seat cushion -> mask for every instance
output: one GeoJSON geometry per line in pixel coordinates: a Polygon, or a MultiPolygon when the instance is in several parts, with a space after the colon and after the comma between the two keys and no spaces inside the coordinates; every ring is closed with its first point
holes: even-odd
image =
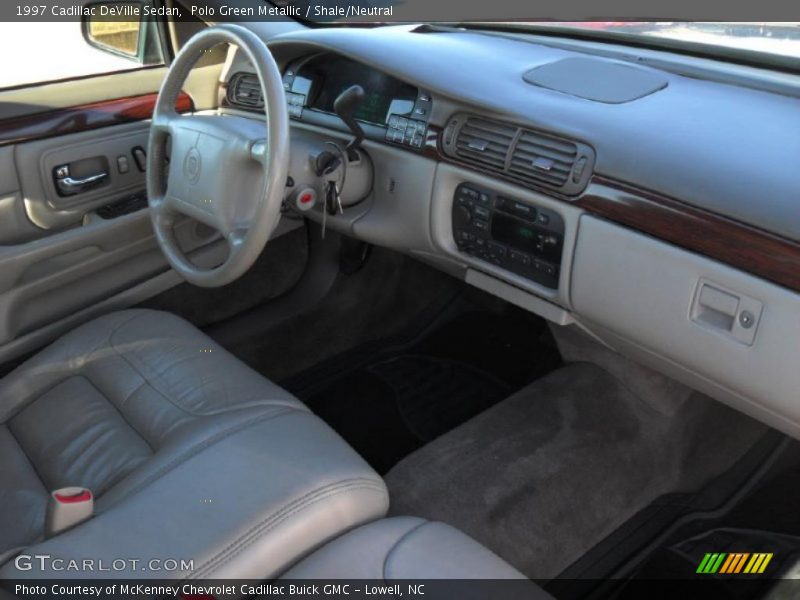
{"type": "MultiPolygon", "coordinates": [[[[384,483],[348,445],[290,394],[257,374],[186,322],[170,314],[142,309],[109,314],[72,332],[0,380],[0,563],[23,547],[56,556],[97,558],[104,555],[150,557],[153,553],[194,562],[192,577],[268,577],[339,532],[385,514],[388,504],[384,483]],[[50,490],[75,485],[91,488],[97,500],[93,519],[48,540],[43,539],[44,512],[50,490]]],[[[34,570],[18,573],[9,562],[0,573],[5,576],[41,576],[34,570]]]]}
{"type": "Polygon", "coordinates": [[[426,586],[425,597],[483,597],[496,596],[500,593],[507,598],[532,598],[545,599],[551,597],[502,559],[466,535],[451,526],[414,517],[394,517],[377,521],[360,527],[332,541],[304,559],[282,575],[281,579],[291,580],[312,579],[337,580],[342,579],[384,581],[439,580],[487,580],[489,587],[482,588],[473,583],[458,588],[426,586]],[[510,580],[504,587],[498,587],[498,580],[510,580]]]}

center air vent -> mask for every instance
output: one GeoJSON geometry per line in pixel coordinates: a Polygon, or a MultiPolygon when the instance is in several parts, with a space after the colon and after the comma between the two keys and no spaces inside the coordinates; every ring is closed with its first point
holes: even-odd
{"type": "Polygon", "coordinates": [[[227,97],[230,104],[236,106],[248,109],[260,109],[264,107],[264,101],[259,80],[256,75],[243,73],[237,73],[231,79],[229,84],[227,97]]]}
{"type": "Polygon", "coordinates": [[[555,190],[567,195],[576,195],[585,189],[591,176],[595,157],[592,148],[584,144],[545,133],[471,115],[455,115],[444,130],[443,148],[445,153],[463,162],[481,169],[492,171],[518,182],[555,190]]]}
{"type": "Polygon", "coordinates": [[[535,133],[531,131],[523,130],[513,150],[509,167],[509,172],[514,175],[537,182],[561,187],[566,184],[574,167],[578,151],[575,143],[560,140],[535,133]]]}
{"type": "Polygon", "coordinates": [[[459,131],[456,141],[456,155],[468,161],[474,161],[496,169],[503,170],[506,164],[507,156],[514,138],[517,132],[517,128],[499,123],[474,117],[468,117],[459,131]]]}

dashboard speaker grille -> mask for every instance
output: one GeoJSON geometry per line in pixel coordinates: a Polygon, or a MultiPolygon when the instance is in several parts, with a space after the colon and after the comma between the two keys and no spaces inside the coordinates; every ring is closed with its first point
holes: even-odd
{"type": "Polygon", "coordinates": [[[517,131],[515,127],[470,116],[465,122],[459,131],[456,141],[456,155],[471,162],[477,162],[501,171],[505,168],[508,154],[517,131]]]}
{"type": "Polygon", "coordinates": [[[232,77],[228,90],[228,100],[231,105],[238,106],[245,108],[264,108],[264,101],[260,83],[257,76],[251,74],[237,73],[232,77]]]}

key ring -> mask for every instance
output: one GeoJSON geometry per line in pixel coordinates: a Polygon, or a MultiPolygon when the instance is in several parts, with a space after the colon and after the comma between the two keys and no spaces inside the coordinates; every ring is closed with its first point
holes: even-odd
{"type": "Polygon", "coordinates": [[[339,191],[341,192],[344,188],[345,183],[346,179],[347,163],[347,157],[345,153],[341,147],[336,143],[332,141],[325,141],[326,145],[329,145],[335,149],[339,156],[341,168],[341,174],[339,184],[339,191]]]}

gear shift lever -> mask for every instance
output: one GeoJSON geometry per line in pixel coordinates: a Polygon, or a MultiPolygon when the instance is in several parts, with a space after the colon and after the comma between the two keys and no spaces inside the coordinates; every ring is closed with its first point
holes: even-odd
{"type": "Polygon", "coordinates": [[[346,146],[345,150],[348,154],[352,150],[358,147],[364,139],[364,133],[362,129],[355,119],[354,116],[364,99],[365,95],[364,89],[359,85],[353,85],[342,92],[336,99],[333,106],[335,112],[340,117],[353,133],[356,137],[346,146]]]}

